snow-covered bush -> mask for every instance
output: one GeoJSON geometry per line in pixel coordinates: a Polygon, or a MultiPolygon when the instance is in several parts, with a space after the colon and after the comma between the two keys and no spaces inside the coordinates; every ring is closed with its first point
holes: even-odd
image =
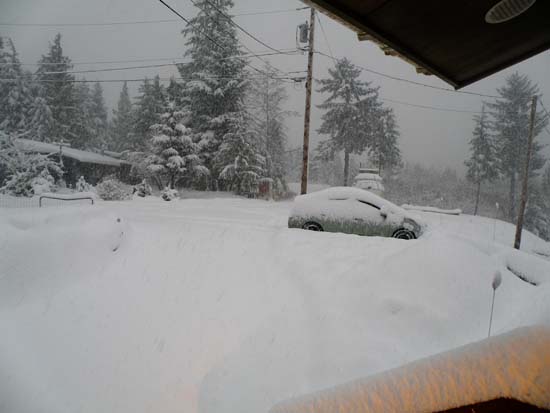
{"type": "Polygon", "coordinates": [[[115,179],[106,179],[99,183],[96,187],[96,191],[98,195],[102,200],[111,201],[122,200],[127,198],[128,194],[126,190],[121,182],[115,179]]]}
{"type": "Polygon", "coordinates": [[[86,182],[85,178],[82,176],[80,176],[80,177],[76,183],[75,188],[76,191],[79,192],[90,192],[92,189],[92,185],[86,182]]]}
{"type": "Polygon", "coordinates": [[[0,183],[0,192],[16,196],[24,196],[28,197],[45,192],[51,192],[55,190],[56,182],[60,180],[63,174],[63,171],[57,161],[48,156],[40,154],[23,152],[16,145],[14,139],[0,132],[0,163],[4,177],[4,181],[0,183]]]}
{"type": "Polygon", "coordinates": [[[209,175],[209,170],[202,165],[202,161],[198,155],[199,148],[193,141],[191,137],[191,130],[183,124],[186,114],[182,111],[176,110],[175,105],[172,101],[167,105],[166,112],[160,116],[160,123],[154,125],[150,128],[153,133],[152,140],[152,153],[147,159],[148,169],[158,183],[174,189],[180,180],[186,180],[185,184],[190,184],[204,176],[209,175]]]}
{"type": "Polygon", "coordinates": [[[163,200],[167,201],[171,201],[177,198],[178,196],[178,192],[177,190],[167,187],[161,192],[161,196],[163,200]]]}
{"type": "Polygon", "coordinates": [[[145,179],[143,179],[143,181],[139,184],[134,187],[135,191],[136,194],[141,197],[144,197],[152,195],[152,189],[145,179]]]}

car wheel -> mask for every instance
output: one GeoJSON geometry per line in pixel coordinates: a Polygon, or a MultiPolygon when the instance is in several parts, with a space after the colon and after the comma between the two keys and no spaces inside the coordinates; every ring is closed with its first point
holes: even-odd
{"type": "Polygon", "coordinates": [[[392,237],[397,239],[401,239],[408,240],[415,239],[417,238],[414,232],[404,228],[400,228],[393,233],[392,237]]]}
{"type": "Polygon", "coordinates": [[[302,229],[307,230],[319,232],[322,232],[323,230],[323,229],[320,224],[319,224],[315,222],[306,222],[302,227],[302,229]]]}

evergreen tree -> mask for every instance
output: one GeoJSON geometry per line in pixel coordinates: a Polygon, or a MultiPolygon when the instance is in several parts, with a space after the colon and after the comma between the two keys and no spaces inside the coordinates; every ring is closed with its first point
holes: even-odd
{"type": "Polygon", "coordinates": [[[72,67],[70,59],[63,54],[63,50],[61,46],[61,35],[57,33],[53,43],[50,44],[48,53],[42,56],[38,63],[38,68],[36,74],[36,80],[43,81],[42,86],[44,90],[44,96],[51,111],[54,123],[53,122],[51,140],[63,140],[69,142],[76,147],[81,147],[84,141],[78,137],[76,132],[78,119],[79,117],[75,115],[78,111],[74,88],[74,76],[68,72],[72,67]]]}
{"type": "MultiPolygon", "coordinates": [[[[31,108],[31,117],[28,137],[33,140],[44,142],[50,142],[52,139],[52,133],[54,122],[53,115],[45,97],[38,95],[34,98],[31,108]]],[[[42,93],[42,89],[39,89],[39,93],[42,93]]]]}
{"type": "Polygon", "coordinates": [[[393,109],[388,108],[380,111],[380,121],[377,122],[378,128],[375,132],[373,142],[368,148],[369,154],[378,166],[380,173],[387,170],[391,175],[391,171],[401,166],[401,154],[398,143],[400,135],[394,113],[393,109]]]}
{"type": "Polygon", "coordinates": [[[467,169],[466,178],[476,185],[476,198],[475,202],[474,215],[477,215],[479,203],[482,182],[488,181],[491,182],[498,178],[498,164],[495,145],[492,138],[489,133],[489,126],[486,112],[483,106],[481,114],[474,117],[475,124],[475,128],[473,132],[473,136],[469,143],[471,155],[470,159],[465,162],[467,169]]]}
{"type": "Polygon", "coordinates": [[[0,82],[0,129],[7,133],[22,133],[27,130],[31,115],[32,96],[30,88],[27,80],[29,76],[23,72],[14,44],[10,38],[4,39],[0,36],[0,77],[3,79],[11,79],[11,82],[0,82]]]}
{"type": "Polygon", "coordinates": [[[156,124],[151,127],[152,135],[152,155],[148,157],[147,161],[149,170],[153,173],[156,180],[159,186],[174,189],[180,180],[184,179],[188,182],[192,182],[199,177],[208,173],[207,169],[202,166],[199,156],[197,155],[198,147],[192,140],[189,129],[184,126],[185,113],[176,109],[174,102],[172,102],[167,106],[167,111],[160,116],[160,123],[156,124]]]}
{"type": "Polygon", "coordinates": [[[273,188],[275,192],[285,192],[287,188],[285,180],[285,147],[287,138],[285,122],[286,118],[294,113],[282,109],[284,104],[289,99],[282,81],[274,78],[275,70],[268,65],[265,69],[265,74],[252,81],[249,93],[249,102],[253,112],[255,121],[253,127],[260,139],[256,146],[259,151],[266,156],[266,175],[274,181],[273,188]]]}
{"type": "MultiPolygon", "coordinates": [[[[187,49],[185,55],[191,61],[178,66],[181,77],[185,79],[182,83],[182,95],[191,113],[191,127],[195,135],[194,139],[199,145],[202,157],[215,178],[222,171],[217,169],[220,164],[215,159],[225,136],[229,137],[233,143],[242,145],[248,138],[235,136],[235,122],[248,120],[243,114],[243,103],[247,86],[245,67],[246,63],[240,49],[235,28],[228,19],[221,16],[220,12],[228,14],[233,6],[233,0],[197,0],[198,13],[182,32],[185,36],[187,49]]],[[[236,129],[241,130],[248,129],[245,125],[241,125],[236,129]]],[[[225,144],[225,152],[229,148],[225,144]]]]}
{"type": "MultiPolygon", "coordinates": [[[[256,193],[259,181],[265,177],[265,157],[259,154],[256,145],[258,138],[256,132],[252,129],[248,127],[250,120],[236,117],[232,117],[229,124],[230,130],[223,138],[222,143],[216,156],[214,163],[216,170],[220,170],[219,177],[222,189],[231,190],[239,194],[247,195],[256,193]]],[[[242,112],[241,116],[246,118],[246,114],[242,112]]]]}
{"type": "Polygon", "coordinates": [[[73,111],[73,115],[76,122],[73,129],[74,134],[71,143],[72,146],[85,149],[92,149],[94,143],[95,137],[92,114],[92,101],[90,88],[87,83],[78,83],[74,88],[74,96],[75,110],[73,111]]]}
{"type": "Polygon", "coordinates": [[[103,91],[100,82],[95,83],[91,92],[91,105],[90,109],[91,121],[91,126],[93,130],[93,136],[92,145],[96,148],[105,148],[107,144],[108,122],[107,110],[103,95],[103,91]]]}
{"type": "MultiPolygon", "coordinates": [[[[529,80],[527,76],[514,73],[506,79],[506,84],[497,90],[500,97],[496,102],[488,104],[493,118],[492,128],[496,141],[497,149],[496,153],[500,164],[500,172],[509,180],[508,218],[513,221],[516,219],[517,198],[518,187],[517,182],[523,176],[526,159],[528,138],[529,134],[531,103],[533,96],[539,94],[538,87],[529,80]]],[[[533,153],[530,166],[531,172],[534,174],[543,167],[545,161],[541,153],[542,145],[535,140],[533,146],[533,153]]],[[[534,139],[538,136],[549,121],[541,114],[537,112],[534,130],[534,139]]]]}
{"type": "Polygon", "coordinates": [[[129,149],[135,149],[132,141],[134,125],[134,115],[128,90],[127,83],[124,82],[117,105],[117,109],[113,110],[113,119],[109,143],[110,150],[121,151],[129,149]]]}
{"type": "Polygon", "coordinates": [[[63,172],[58,162],[50,156],[34,153],[28,153],[20,150],[11,136],[0,131],[0,162],[2,179],[0,183],[0,192],[18,196],[25,196],[30,197],[39,193],[53,190],[56,181],[62,178],[63,172]]]}
{"type": "Polygon", "coordinates": [[[337,61],[335,68],[329,69],[330,78],[320,80],[320,93],[328,93],[329,97],[318,107],[326,112],[322,116],[322,122],[319,133],[329,136],[331,144],[336,151],[344,151],[344,187],[349,184],[350,155],[354,153],[359,154],[372,145],[376,131],[379,127],[381,111],[381,104],[378,98],[378,89],[371,87],[369,82],[361,81],[359,78],[361,71],[357,68],[347,59],[337,61]]]}
{"type": "Polygon", "coordinates": [[[547,241],[550,241],[550,197],[543,193],[542,185],[535,183],[530,185],[528,202],[526,206],[525,217],[524,223],[525,227],[536,235],[547,241]]]}
{"type": "Polygon", "coordinates": [[[160,83],[160,79],[157,75],[151,84],[147,78],[140,87],[134,114],[135,123],[133,136],[127,148],[136,151],[145,151],[147,148],[152,136],[151,126],[159,123],[161,114],[163,114],[166,106],[166,92],[164,88],[160,83]]]}

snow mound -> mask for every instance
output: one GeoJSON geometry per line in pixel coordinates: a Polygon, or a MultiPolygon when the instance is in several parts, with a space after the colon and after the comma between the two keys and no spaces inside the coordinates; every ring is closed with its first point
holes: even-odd
{"type": "Polygon", "coordinates": [[[125,234],[128,230],[126,223],[119,217],[99,207],[81,206],[56,209],[50,208],[17,210],[7,214],[0,213],[0,248],[3,258],[0,262],[0,310],[11,307],[37,294],[48,295],[64,284],[79,281],[109,260],[114,251],[119,249],[125,234]]]}
{"type": "Polygon", "coordinates": [[[441,209],[436,207],[424,206],[420,206],[407,204],[403,204],[401,207],[406,210],[420,211],[425,212],[430,212],[451,215],[458,215],[462,214],[462,210],[460,209],[441,209]]]}
{"type": "Polygon", "coordinates": [[[371,412],[381,413],[398,412],[409,413],[442,411],[501,398],[511,398],[543,408],[550,409],[550,397],[548,393],[550,386],[550,326],[537,326],[518,329],[508,333],[437,355],[364,379],[357,380],[334,388],[280,403],[271,409],[271,413],[326,413],[371,412]]]}
{"type": "Polygon", "coordinates": [[[550,282],[550,262],[519,250],[511,249],[503,253],[503,263],[506,268],[515,275],[522,280],[536,286],[541,284],[550,282]]]}

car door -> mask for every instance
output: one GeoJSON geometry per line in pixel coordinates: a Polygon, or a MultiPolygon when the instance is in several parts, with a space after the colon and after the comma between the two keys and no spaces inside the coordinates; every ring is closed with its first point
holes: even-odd
{"type": "Polygon", "coordinates": [[[386,227],[385,219],[379,206],[364,200],[354,200],[356,213],[354,219],[356,229],[352,232],[361,235],[380,236],[385,234],[385,225],[386,227]]]}

